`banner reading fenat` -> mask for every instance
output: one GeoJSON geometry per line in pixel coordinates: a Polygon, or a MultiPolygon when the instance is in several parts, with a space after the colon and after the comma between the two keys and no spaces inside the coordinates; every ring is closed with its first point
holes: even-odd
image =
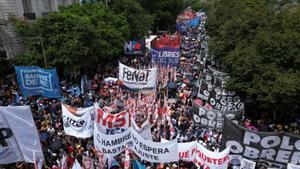
{"type": "Polygon", "coordinates": [[[141,137],[135,130],[136,129],[131,128],[131,132],[132,146],[131,150],[132,149],[138,157],[144,160],[155,163],[163,163],[174,162],[179,160],[178,155],[178,144],[176,139],[172,141],[169,141],[164,143],[160,142],[160,143],[147,140],[141,137]]]}
{"type": "Polygon", "coordinates": [[[88,138],[92,136],[93,134],[93,126],[92,115],[94,110],[93,106],[86,108],[75,108],[68,105],[62,104],[62,116],[63,120],[64,132],[68,135],[73,136],[79,138],[88,138]]]}
{"type": "Polygon", "coordinates": [[[128,112],[124,111],[121,112],[116,114],[112,114],[107,112],[102,109],[96,104],[94,104],[95,110],[95,116],[94,121],[95,119],[95,126],[98,128],[96,129],[100,131],[103,133],[111,135],[119,133],[124,131],[127,130],[130,125],[129,114],[128,112]]]}
{"type": "Polygon", "coordinates": [[[143,69],[137,69],[129,67],[121,63],[119,63],[119,80],[127,87],[131,89],[145,89],[154,88],[156,87],[157,73],[157,68],[143,69]]]}
{"type": "Polygon", "coordinates": [[[288,133],[266,132],[255,132],[245,128],[233,123],[229,120],[225,119],[223,134],[222,138],[221,147],[223,149],[227,147],[231,147],[230,152],[231,155],[238,155],[254,161],[262,163],[270,167],[281,168],[285,168],[288,163],[296,164],[300,158],[300,136],[294,135],[288,133]]]}
{"type": "Polygon", "coordinates": [[[29,106],[9,106],[7,107],[0,107],[0,134],[1,140],[0,145],[1,143],[0,150],[0,164],[7,164],[22,161],[29,163],[35,163],[35,159],[44,160],[43,153],[41,146],[39,138],[33,117],[29,106]]]}
{"type": "Polygon", "coordinates": [[[57,74],[56,69],[43,69],[36,66],[15,66],[16,73],[19,86],[22,92],[23,97],[24,96],[30,96],[41,95],[50,98],[58,98],[61,96],[61,92],[60,88],[59,81],[57,74]]]}

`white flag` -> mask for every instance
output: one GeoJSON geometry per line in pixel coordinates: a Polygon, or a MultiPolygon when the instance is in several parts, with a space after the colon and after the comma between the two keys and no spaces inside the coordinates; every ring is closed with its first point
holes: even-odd
{"type": "Polygon", "coordinates": [[[76,158],[75,161],[73,165],[72,169],[82,169],[82,168],[76,158]]]}

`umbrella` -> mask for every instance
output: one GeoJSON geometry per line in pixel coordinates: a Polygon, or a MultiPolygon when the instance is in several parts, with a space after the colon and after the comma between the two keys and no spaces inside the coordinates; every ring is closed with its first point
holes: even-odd
{"type": "Polygon", "coordinates": [[[115,83],[118,79],[117,78],[109,77],[107,78],[105,78],[104,81],[107,82],[111,82],[115,83]]]}
{"type": "Polygon", "coordinates": [[[168,103],[174,104],[178,101],[175,99],[170,99],[169,98],[168,103]]]}
{"type": "Polygon", "coordinates": [[[203,105],[203,101],[200,99],[195,99],[194,102],[194,104],[198,106],[202,106],[203,105]]]}
{"type": "Polygon", "coordinates": [[[168,84],[168,88],[171,89],[176,89],[177,88],[177,84],[174,82],[169,82],[168,84]]]}
{"type": "Polygon", "coordinates": [[[190,84],[191,81],[187,78],[183,80],[184,83],[189,84],[190,84]]]}

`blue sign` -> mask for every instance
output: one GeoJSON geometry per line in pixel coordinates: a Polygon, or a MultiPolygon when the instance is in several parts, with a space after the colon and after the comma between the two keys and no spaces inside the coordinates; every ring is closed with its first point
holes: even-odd
{"type": "Polygon", "coordinates": [[[36,66],[15,66],[16,73],[19,86],[22,92],[23,97],[24,96],[30,96],[41,95],[50,98],[59,98],[61,95],[60,87],[56,69],[43,69],[36,66]]]}
{"type": "Polygon", "coordinates": [[[164,66],[173,66],[177,67],[179,66],[179,62],[180,50],[179,48],[160,48],[158,49],[151,49],[152,61],[153,63],[164,66]]]}
{"type": "Polygon", "coordinates": [[[190,20],[189,23],[190,28],[191,27],[195,27],[199,26],[200,22],[200,18],[198,17],[195,18],[190,20]]]}

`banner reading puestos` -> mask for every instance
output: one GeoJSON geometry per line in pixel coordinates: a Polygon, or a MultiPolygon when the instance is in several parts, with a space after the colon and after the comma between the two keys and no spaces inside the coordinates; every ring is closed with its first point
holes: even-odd
{"type": "Polygon", "coordinates": [[[59,80],[57,74],[56,69],[43,69],[36,66],[15,66],[16,73],[18,81],[19,86],[22,92],[23,96],[28,96],[41,95],[50,98],[57,98],[61,96],[61,93],[59,84],[59,80]]]}
{"type": "Polygon", "coordinates": [[[300,158],[300,137],[298,136],[287,133],[267,132],[255,132],[245,128],[233,123],[229,120],[225,118],[224,130],[221,144],[221,148],[231,147],[230,152],[231,155],[238,155],[254,161],[258,161],[269,167],[282,168],[286,168],[287,163],[297,164],[300,158]]]}
{"type": "Polygon", "coordinates": [[[157,68],[143,69],[135,69],[127,66],[121,63],[119,63],[119,80],[122,81],[125,86],[131,89],[141,89],[154,88],[156,87],[157,73],[157,68]]]}
{"type": "Polygon", "coordinates": [[[179,160],[178,153],[178,144],[176,139],[172,141],[169,141],[164,143],[160,142],[160,143],[147,140],[141,137],[135,130],[136,129],[131,128],[132,148],[131,148],[135,153],[135,154],[143,160],[144,160],[155,163],[163,163],[174,162],[179,160]]]}

